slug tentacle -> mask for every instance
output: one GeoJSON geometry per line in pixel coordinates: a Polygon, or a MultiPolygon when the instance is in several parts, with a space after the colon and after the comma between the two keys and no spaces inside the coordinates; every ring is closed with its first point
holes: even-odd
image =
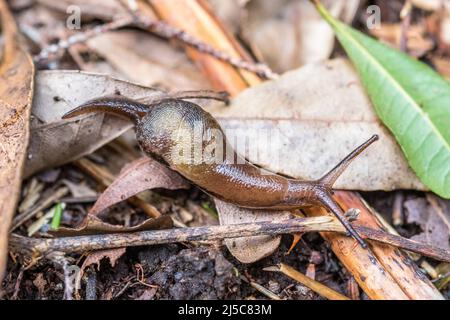
{"type": "Polygon", "coordinates": [[[347,168],[353,160],[374,142],[379,139],[378,135],[374,135],[361,145],[356,148],[341,161],[332,169],[316,182],[315,195],[324,206],[333,213],[336,217],[344,226],[348,231],[360,244],[363,248],[367,248],[367,245],[344,216],[344,212],[332,196],[332,187],[336,181],[347,168]]]}
{"type": "Polygon", "coordinates": [[[332,188],[332,187],[336,181],[347,168],[354,159],[359,155],[368,147],[374,142],[379,139],[378,135],[374,135],[361,145],[355,149],[349,154],[339,163],[332,169],[327,173],[320,179],[318,180],[318,184],[324,186],[328,188],[332,188]]]}
{"type": "Polygon", "coordinates": [[[149,108],[148,106],[121,96],[109,96],[91,100],[81,105],[65,114],[62,118],[65,119],[74,117],[83,114],[95,112],[105,112],[110,113],[124,117],[131,120],[135,123],[141,118],[148,112],[149,108]]]}
{"type": "Polygon", "coordinates": [[[361,237],[358,233],[352,226],[350,222],[346,218],[344,212],[339,205],[333,198],[331,192],[325,189],[315,189],[317,190],[316,194],[319,200],[327,209],[331,211],[347,230],[350,235],[364,248],[368,248],[367,244],[361,237]]]}

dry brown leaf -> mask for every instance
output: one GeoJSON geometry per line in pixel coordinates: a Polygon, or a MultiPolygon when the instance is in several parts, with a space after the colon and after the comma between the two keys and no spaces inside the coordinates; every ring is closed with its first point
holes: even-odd
{"type": "Polygon", "coordinates": [[[246,155],[250,161],[270,171],[280,173],[302,179],[311,180],[319,178],[334,166],[350,152],[373,134],[378,134],[381,139],[356,159],[339,179],[335,185],[337,189],[366,190],[425,189],[409,167],[396,141],[379,121],[352,66],[346,60],[338,59],[321,63],[308,65],[298,70],[286,73],[276,81],[267,82],[261,85],[244,91],[226,108],[219,106],[208,109],[219,121],[232,142],[237,137],[247,137],[252,143],[252,149],[257,151],[246,155]]]}
{"type": "Polygon", "coordinates": [[[225,1],[221,0],[208,0],[208,4],[209,3],[216,17],[225,25],[226,29],[236,35],[239,31],[242,20],[246,15],[246,11],[244,7],[249,0],[229,0],[225,1]]]}
{"type": "MultiPolygon", "coordinates": [[[[420,57],[429,52],[433,49],[435,45],[433,39],[427,35],[427,31],[424,24],[416,24],[408,27],[406,35],[407,40],[407,44],[408,54],[409,54],[415,57],[420,57]]],[[[371,34],[380,40],[394,47],[399,48],[402,35],[402,28],[401,24],[395,23],[386,23],[379,26],[379,27],[371,30],[371,34]]]]}
{"type": "Polygon", "coordinates": [[[0,0],[0,8],[1,28],[3,32],[3,54],[0,67],[0,183],[0,279],[2,279],[6,264],[8,235],[12,217],[15,211],[21,187],[23,166],[25,162],[29,136],[29,121],[31,108],[33,87],[34,67],[29,55],[19,43],[17,27],[5,1],[0,0]]]}
{"type": "MultiPolygon", "coordinates": [[[[309,0],[260,0],[250,1],[247,6],[248,18],[242,25],[244,36],[256,49],[262,56],[265,62],[276,72],[284,72],[301,66],[310,63],[328,59],[334,49],[334,34],[332,30],[317,12],[309,0]]],[[[347,22],[351,22],[356,13],[360,0],[327,0],[322,1],[330,10],[334,16],[339,16],[347,22]]]]}
{"type": "Polygon", "coordinates": [[[48,284],[43,275],[43,273],[38,273],[34,280],[33,279],[33,284],[38,290],[40,296],[42,296],[45,290],[45,288],[48,284]]]}
{"type": "Polygon", "coordinates": [[[61,13],[50,10],[44,6],[39,4],[34,4],[31,10],[19,10],[15,16],[16,19],[21,31],[31,40],[36,47],[44,47],[51,44],[55,39],[65,37],[73,31],[73,30],[68,29],[64,19],[61,19],[61,13]]]}
{"type": "MultiPolygon", "coordinates": [[[[105,33],[87,41],[87,46],[101,56],[121,74],[128,80],[147,86],[158,86],[166,89],[179,91],[184,90],[190,90],[211,89],[210,84],[191,61],[186,57],[183,51],[176,50],[169,42],[142,31],[132,30],[124,30],[105,33]]],[[[92,69],[89,71],[97,71],[92,69]]]]}
{"type": "Polygon", "coordinates": [[[143,157],[132,162],[125,166],[112,184],[104,191],[90,210],[90,214],[96,215],[111,206],[135,195],[145,190],[159,188],[172,189],[185,189],[189,188],[188,182],[182,178],[179,174],[171,170],[153,159],[147,157],[143,157]]]}
{"type": "Polygon", "coordinates": [[[426,200],[425,198],[419,198],[408,200],[404,203],[406,210],[407,223],[414,223],[420,226],[422,232],[419,234],[412,237],[411,239],[439,247],[445,249],[450,250],[450,202],[439,198],[428,193],[426,200]]]}
{"type": "Polygon", "coordinates": [[[445,59],[441,58],[433,58],[432,61],[434,65],[435,65],[438,72],[443,76],[449,80],[450,80],[450,58],[445,59]]]}
{"type": "Polygon", "coordinates": [[[84,272],[85,269],[90,266],[94,264],[97,265],[97,270],[100,270],[100,263],[102,259],[106,258],[108,259],[111,266],[112,267],[114,267],[118,259],[125,254],[126,250],[126,248],[119,248],[117,249],[101,250],[90,253],[84,261],[80,269],[81,272],[84,272]]]}
{"type": "MultiPolygon", "coordinates": [[[[252,263],[270,255],[278,248],[281,240],[281,236],[257,236],[251,237],[227,239],[224,242],[231,253],[242,263],[252,263]]],[[[266,221],[279,221],[287,219],[291,217],[291,213],[286,211],[276,211],[254,210],[240,208],[234,205],[215,199],[216,206],[219,216],[220,224],[225,225],[266,221]]]]}
{"type": "Polygon", "coordinates": [[[75,228],[71,228],[61,227],[57,230],[48,232],[51,234],[58,237],[76,236],[97,234],[118,233],[123,233],[159,229],[167,229],[172,227],[172,219],[168,216],[160,216],[162,217],[148,219],[138,225],[130,227],[126,227],[119,225],[114,225],[104,222],[94,215],[88,214],[86,218],[80,226],[75,228]]]}
{"type": "Polygon", "coordinates": [[[31,133],[31,139],[29,149],[29,155],[25,169],[25,175],[28,176],[43,169],[60,165],[74,160],[84,155],[89,154],[120,135],[133,126],[131,122],[115,116],[104,114],[92,114],[69,120],[61,120],[62,115],[88,100],[102,96],[120,93],[125,96],[136,99],[146,97],[161,96],[161,91],[114,79],[108,76],[75,71],[42,71],[37,74],[34,100],[32,112],[31,133]]]}

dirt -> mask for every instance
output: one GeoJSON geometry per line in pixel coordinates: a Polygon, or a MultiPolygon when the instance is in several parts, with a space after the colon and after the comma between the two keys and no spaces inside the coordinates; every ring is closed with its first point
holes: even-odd
{"type": "MultiPolygon", "coordinates": [[[[81,288],[76,296],[80,299],[269,299],[252,287],[250,282],[255,282],[269,289],[283,299],[311,300],[309,299],[322,299],[307,288],[281,274],[263,271],[264,267],[272,266],[282,262],[304,272],[310,263],[314,264],[316,279],[345,294],[348,275],[321,239],[316,235],[307,235],[290,254],[286,254],[293,237],[285,236],[279,249],[271,256],[251,265],[241,264],[229,254],[225,247],[217,243],[197,246],[180,244],[172,244],[128,249],[126,253],[113,269],[106,260],[101,263],[100,270],[89,268],[85,273],[81,282],[81,288]],[[318,244],[311,246],[310,241],[318,244]]],[[[4,283],[4,299],[62,299],[64,290],[62,270],[45,261],[42,265],[23,272],[22,279],[16,280],[21,272],[17,265],[10,263],[8,275],[4,283]]]]}

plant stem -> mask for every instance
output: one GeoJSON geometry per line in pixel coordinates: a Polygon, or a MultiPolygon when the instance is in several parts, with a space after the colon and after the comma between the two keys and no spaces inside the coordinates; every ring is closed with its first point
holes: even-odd
{"type": "MultiPolygon", "coordinates": [[[[10,248],[14,251],[36,254],[45,254],[49,252],[78,252],[134,246],[152,245],[190,241],[221,240],[227,238],[234,238],[263,235],[274,235],[309,232],[332,232],[345,233],[346,231],[340,223],[332,217],[328,216],[321,217],[293,219],[277,222],[264,222],[217,226],[211,226],[135,232],[126,234],[105,234],[48,239],[42,238],[28,238],[13,234],[10,240],[10,248]]],[[[387,233],[383,231],[362,227],[354,227],[364,238],[391,245],[442,261],[450,262],[450,252],[446,250],[387,233]]]]}

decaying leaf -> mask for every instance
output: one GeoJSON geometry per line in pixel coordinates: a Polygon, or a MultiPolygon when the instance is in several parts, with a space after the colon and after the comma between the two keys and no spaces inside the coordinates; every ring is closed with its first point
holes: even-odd
{"type": "Polygon", "coordinates": [[[117,262],[118,259],[125,254],[126,250],[126,248],[117,248],[119,249],[100,250],[90,253],[84,261],[80,269],[81,273],[82,272],[88,267],[91,265],[97,265],[97,270],[101,269],[100,268],[100,263],[102,259],[108,259],[111,266],[112,267],[114,267],[117,262]]]}
{"type": "Polygon", "coordinates": [[[9,230],[20,192],[23,167],[26,157],[29,135],[29,121],[31,109],[34,71],[34,67],[29,55],[19,43],[17,27],[5,1],[0,0],[0,9],[1,29],[3,33],[3,54],[0,66],[0,191],[0,280],[3,277],[7,254],[7,245],[9,230]]]}
{"type": "MultiPolygon", "coordinates": [[[[408,55],[409,54],[415,57],[420,57],[432,50],[434,48],[435,44],[432,38],[426,36],[427,30],[423,24],[419,24],[408,27],[406,35],[408,55]]],[[[397,48],[400,48],[400,44],[402,36],[402,28],[401,24],[381,24],[378,28],[374,28],[371,32],[375,37],[384,42],[397,48]]]]}
{"type": "Polygon", "coordinates": [[[450,60],[446,59],[437,58],[433,59],[433,63],[436,67],[437,71],[444,77],[448,80],[450,80],[450,60]]]}
{"type": "Polygon", "coordinates": [[[147,157],[143,157],[132,162],[125,166],[121,171],[119,175],[115,180],[102,194],[98,199],[90,211],[90,214],[95,215],[115,204],[131,197],[145,190],[158,188],[173,189],[186,189],[190,185],[180,175],[153,159],[147,157]]]}
{"type": "MultiPolygon", "coordinates": [[[[254,236],[256,237],[251,237],[231,239],[227,239],[224,241],[227,247],[233,255],[236,258],[243,263],[252,263],[270,255],[278,248],[281,240],[281,236],[254,236]]],[[[279,221],[287,219],[291,217],[291,213],[286,211],[276,211],[254,210],[244,209],[217,199],[214,200],[219,214],[220,224],[225,225],[266,221],[279,221]]]]}
{"type": "MultiPolygon", "coordinates": [[[[252,151],[244,155],[252,162],[270,171],[280,173],[302,179],[311,180],[319,178],[334,166],[352,150],[363,142],[373,134],[378,134],[380,139],[353,162],[336,183],[336,189],[372,190],[415,189],[425,189],[410,169],[397,144],[391,135],[379,121],[354,70],[348,62],[340,59],[313,64],[285,74],[278,79],[247,90],[234,99],[229,107],[218,106],[207,110],[217,117],[231,142],[236,139],[242,142],[243,137],[247,137],[247,145],[252,151]]],[[[242,154],[247,149],[245,145],[237,149],[242,154]]]]}
{"type": "Polygon", "coordinates": [[[119,80],[103,75],[73,71],[43,71],[37,74],[31,126],[31,139],[29,149],[29,155],[25,169],[25,175],[28,176],[43,169],[67,163],[92,152],[115,138],[132,127],[132,123],[119,117],[103,114],[92,114],[69,120],[61,120],[62,115],[84,102],[102,96],[120,93],[125,96],[136,99],[161,95],[160,91],[119,80]]]}
{"type": "Polygon", "coordinates": [[[47,281],[45,279],[43,275],[43,273],[38,273],[34,280],[33,279],[33,284],[38,290],[40,297],[43,294],[47,285],[47,281]]]}
{"type": "MultiPolygon", "coordinates": [[[[321,61],[329,58],[334,47],[334,36],[332,30],[320,17],[309,0],[260,0],[256,1],[250,1],[246,7],[248,11],[248,18],[243,24],[243,31],[245,38],[255,46],[262,55],[265,62],[277,72],[282,72],[297,68],[308,63],[321,61]]],[[[360,0],[346,0],[330,1],[323,1],[334,15],[341,17],[346,21],[351,22],[357,11],[360,0]]]]}
{"type": "Polygon", "coordinates": [[[210,89],[211,87],[209,83],[182,51],[175,50],[171,44],[148,33],[142,31],[132,30],[124,30],[105,33],[87,41],[87,46],[105,59],[121,74],[128,80],[147,86],[155,86],[175,91],[188,90],[210,89]]]}
{"type": "Polygon", "coordinates": [[[229,0],[225,1],[219,0],[208,0],[208,4],[209,3],[216,17],[225,25],[226,29],[234,34],[238,34],[242,20],[247,14],[245,8],[245,4],[250,0],[229,0]]]}
{"type": "Polygon", "coordinates": [[[71,228],[61,227],[57,230],[49,231],[50,234],[60,237],[98,234],[115,233],[123,233],[159,229],[167,229],[172,227],[172,219],[168,216],[163,216],[156,218],[148,219],[138,225],[130,227],[126,227],[119,225],[114,225],[104,222],[95,216],[90,214],[88,214],[86,218],[80,226],[75,228],[71,228]]]}
{"type": "Polygon", "coordinates": [[[445,249],[450,250],[450,201],[446,201],[428,193],[427,198],[419,198],[408,200],[404,203],[406,210],[407,223],[414,223],[420,226],[422,232],[419,234],[412,237],[411,239],[436,246],[445,249]]]}

